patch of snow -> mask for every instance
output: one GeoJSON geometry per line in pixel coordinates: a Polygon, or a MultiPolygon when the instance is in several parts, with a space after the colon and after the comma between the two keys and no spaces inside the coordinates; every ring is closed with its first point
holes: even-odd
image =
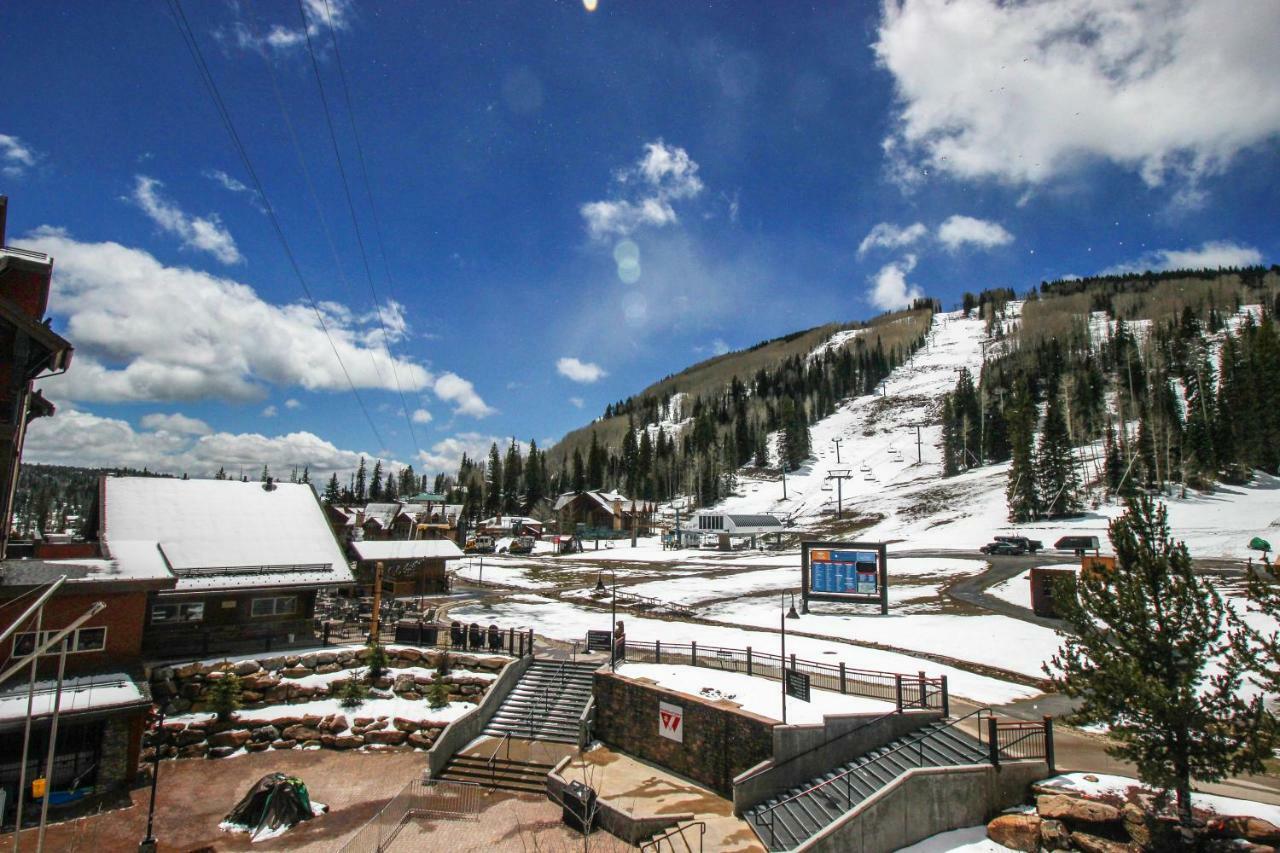
{"type": "Polygon", "coordinates": [[[899,853],[962,853],[1007,853],[1008,848],[986,838],[986,824],[949,831],[936,835],[915,844],[900,849],[899,853]]]}
{"type": "MultiPolygon", "coordinates": [[[[1147,794],[1155,794],[1154,790],[1148,788],[1136,779],[1120,776],[1101,774],[1067,773],[1044,780],[1040,784],[1058,787],[1091,795],[1115,795],[1123,798],[1129,790],[1135,788],[1147,794]],[[1085,778],[1086,774],[1094,776],[1098,781],[1091,781],[1085,778]]],[[[1256,801],[1203,793],[1192,792],[1192,808],[1209,810],[1221,816],[1234,816],[1245,815],[1259,818],[1280,826],[1280,806],[1256,801]]]]}
{"type": "MultiPolygon", "coordinates": [[[[59,706],[60,714],[78,713],[143,703],[147,700],[137,684],[125,673],[117,672],[64,679],[59,706]]],[[[28,703],[28,683],[24,678],[10,683],[0,695],[0,722],[25,719],[28,703]]],[[[32,713],[34,717],[52,715],[57,694],[57,681],[51,679],[35,681],[32,698],[32,713]]]]}
{"type": "MultiPolygon", "coordinates": [[[[475,703],[451,702],[438,709],[432,709],[425,699],[413,700],[396,697],[388,699],[371,698],[364,700],[357,708],[344,708],[339,699],[333,698],[286,705],[274,705],[256,709],[245,709],[237,712],[237,719],[251,721],[270,721],[307,716],[323,716],[342,714],[350,718],[357,716],[399,718],[416,722],[443,726],[476,707],[475,703]]],[[[190,713],[166,717],[166,721],[177,723],[208,722],[216,716],[211,713],[190,713]]]]}

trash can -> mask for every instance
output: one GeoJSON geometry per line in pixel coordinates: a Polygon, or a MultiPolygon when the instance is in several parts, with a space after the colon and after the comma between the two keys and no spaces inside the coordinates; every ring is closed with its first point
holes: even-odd
{"type": "Polygon", "coordinates": [[[562,821],[570,828],[589,835],[594,829],[596,813],[596,790],[576,780],[569,784],[562,794],[562,821]]]}
{"type": "Polygon", "coordinates": [[[450,626],[450,644],[454,647],[463,647],[465,644],[465,632],[461,622],[454,620],[450,626]]]}
{"type": "Polygon", "coordinates": [[[482,630],[478,623],[471,623],[468,631],[469,647],[473,650],[482,649],[484,645],[484,635],[482,630]]]}
{"type": "Polygon", "coordinates": [[[419,622],[412,620],[402,620],[397,621],[395,629],[395,642],[404,644],[417,645],[421,642],[420,635],[421,631],[419,622]]]}
{"type": "Polygon", "coordinates": [[[488,647],[491,652],[500,652],[502,649],[502,637],[501,632],[496,624],[491,624],[488,628],[488,647]]]}
{"type": "Polygon", "coordinates": [[[420,623],[420,639],[419,644],[426,646],[434,646],[438,644],[438,639],[439,627],[433,623],[420,623]]]}

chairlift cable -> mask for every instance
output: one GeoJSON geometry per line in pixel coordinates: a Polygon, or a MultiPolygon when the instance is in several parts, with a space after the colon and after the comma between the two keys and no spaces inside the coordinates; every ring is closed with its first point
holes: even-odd
{"type": "Polygon", "coordinates": [[[179,0],[166,0],[183,41],[192,57],[202,82],[261,200],[288,261],[325,336],[351,390],[380,447],[386,445],[363,400],[355,386],[296,258],[263,185],[251,161],[195,38],[194,33],[179,0]]]}

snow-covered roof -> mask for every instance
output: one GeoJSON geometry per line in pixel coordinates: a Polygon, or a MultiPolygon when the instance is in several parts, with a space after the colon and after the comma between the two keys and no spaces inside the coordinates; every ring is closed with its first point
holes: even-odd
{"type": "Polygon", "coordinates": [[[643,509],[641,502],[634,501],[616,492],[604,491],[587,491],[580,493],[571,492],[563,494],[558,497],[553,507],[553,511],[558,511],[571,503],[580,495],[587,497],[612,514],[617,508],[624,512],[635,512],[638,507],[643,509]]]}
{"type": "Polygon", "coordinates": [[[359,541],[352,544],[360,560],[385,560],[389,561],[415,559],[457,559],[462,557],[463,553],[454,542],[447,540],[420,539],[411,540],[359,541]]]}
{"type": "Polygon", "coordinates": [[[774,516],[762,514],[729,514],[724,516],[731,521],[737,528],[748,527],[757,527],[780,528],[783,526],[781,520],[774,516]]]}
{"type": "MultiPolygon", "coordinates": [[[[115,672],[64,679],[59,708],[62,715],[150,705],[150,695],[126,673],[115,672]]],[[[0,691],[0,726],[25,720],[28,697],[28,682],[24,679],[16,679],[0,691]]],[[[35,681],[32,709],[33,718],[52,715],[56,692],[56,680],[35,681]]]]}
{"type": "Polygon", "coordinates": [[[309,484],[277,484],[269,492],[261,483],[226,480],[186,480],[140,477],[114,477],[105,479],[103,544],[108,555],[128,573],[167,571],[177,578],[176,591],[346,584],[352,582],[351,572],[309,484]]]}
{"type": "Polygon", "coordinates": [[[60,576],[66,575],[69,584],[139,582],[147,584],[144,588],[172,588],[173,577],[164,565],[146,561],[125,563],[118,559],[88,558],[67,559],[13,559],[0,563],[0,584],[7,586],[36,586],[51,582],[60,576]]]}
{"type": "Polygon", "coordinates": [[[511,516],[504,515],[500,518],[496,516],[481,521],[478,526],[483,527],[509,527],[514,524],[543,526],[543,522],[535,518],[529,517],[511,515],[511,516]]]}

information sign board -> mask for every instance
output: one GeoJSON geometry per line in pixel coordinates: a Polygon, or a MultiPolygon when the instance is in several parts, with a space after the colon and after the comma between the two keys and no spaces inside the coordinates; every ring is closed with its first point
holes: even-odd
{"type": "Polygon", "coordinates": [[[612,632],[607,630],[588,630],[587,635],[587,652],[604,651],[610,651],[612,643],[612,632]]]}
{"type": "Polygon", "coordinates": [[[810,674],[787,668],[784,672],[785,691],[787,695],[805,702],[811,702],[810,685],[810,674]]]}
{"type": "Polygon", "coordinates": [[[659,735],[677,742],[683,743],[683,710],[681,706],[659,701],[659,735]]]}
{"type": "Polygon", "coordinates": [[[856,601],[881,603],[881,613],[887,613],[887,556],[885,543],[843,542],[805,542],[802,548],[802,595],[807,613],[808,600],[856,601]]]}

